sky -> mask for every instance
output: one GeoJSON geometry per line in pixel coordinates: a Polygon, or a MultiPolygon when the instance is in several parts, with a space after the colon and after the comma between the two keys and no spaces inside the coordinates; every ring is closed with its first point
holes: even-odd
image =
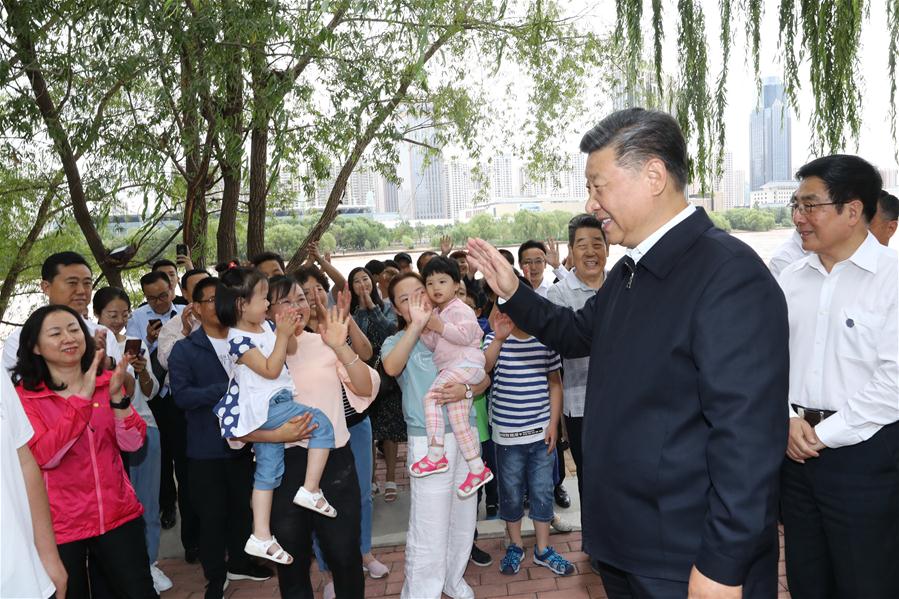
{"type": "MultiPolygon", "coordinates": [[[[887,72],[888,38],[885,1],[874,0],[870,3],[870,15],[862,24],[862,43],[859,55],[860,85],[863,97],[862,126],[857,147],[847,147],[844,151],[858,154],[881,168],[897,168],[895,157],[896,145],[889,132],[889,80],[887,72]]],[[[734,154],[735,167],[749,172],[749,116],[756,103],[758,95],[752,66],[749,62],[744,31],[745,19],[740,15],[733,27],[735,34],[731,51],[728,82],[728,104],[725,114],[727,139],[726,148],[734,154]]],[[[764,0],[762,33],[760,53],[760,77],[775,76],[782,78],[783,66],[779,49],[778,0],[764,0]]],[[[794,170],[811,159],[809,116],[814,106],[806,69],[800,73],[799,115],[793,114],[792,145],[792,165],[794,170]]],[[[706,29],[712,86],[721,66],[720,24],[718,0],[701,0],[706,18],[706,29]]],[[[614,2],[610,0],[570,0],[571,11],[583,10],[595,25],[597,32],[610,30],[614,23],[614,2]]],[[[666,38],[663,50],[665,70],[672,76],[677,72],[676,56],[677,8],[675,0],[663,0],[664,22],[666,38]]],[[[644,46],[650,49],[652,42],[649,2],[644,2],[644,46]]]]}

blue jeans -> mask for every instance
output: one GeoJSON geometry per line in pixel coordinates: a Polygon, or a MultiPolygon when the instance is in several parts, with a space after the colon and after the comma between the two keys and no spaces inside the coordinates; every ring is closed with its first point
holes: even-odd
{"type": "Polygon", "coordinates": [[[144,509],[143,515],[145,539],[150,565],[157,561],[161,530],[160,517],[159,494],[161,474],[161,455],[160,436],[158,428],[148,426],[146,430],[146,438],[143,446],[136,451],[129,454],[129,476],[137,497],[144,509]]]}
{"type": "Polygon", "coordinates": [[[538,522],[551,522],[554,513],[553,506],[554,494],[553,476],[555,467],[554,453],[547,454],[547,447],[543,439],[531,443],[519,445],[509,445],[495,444],[496,460],[499,477],[499,514],[501,519],[508,522],[516,522],[524,517],[523,491],[527,485],[530,506],[529,513],[531,520],[538,522]]]}
{"type": "MultiPolygon", "coordinates": [[[[361,556],[371,552],[372,525],[372,508],[371,485],[373,461],[372,448],[372,430],[370,420],[367,416],[364,420],[349,428],[350,438],[349,444],[353,455],[360,489],[361,503],[361,521],[360,550],[361,556]]],[[[329,571],[323,557],[317,539],[314,538],[314,550],[320,571],[329,571]]]]}
{"type": "MultiPolygon", "coordinates": [[[[334,448],[334,435],[333,428],[329,420],[320,410],[294,402],[292,391],[283,388],[271,398],[268,413],[268,419],[259,429],[264,430],[272,430],[281,426],[296,416],[301,416],[308,413],[312,414],[311,424],[317,424],[318,428],[314,430],[308,442],[309,448],[334,448]]],[[[284,472],[284,443],[254,443],[256,466],[254,477],[254,488],[260,490],[271,490],[279,486],[284,472]]]]}

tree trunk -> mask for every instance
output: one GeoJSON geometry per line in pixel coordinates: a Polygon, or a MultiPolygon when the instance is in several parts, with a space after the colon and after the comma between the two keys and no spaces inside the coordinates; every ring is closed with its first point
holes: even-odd
{"type": "Polygon", "coordinates": [[[411,85],[417,74],[442,46],[462,29],[458,25],[446,29],[428,48],[418,61],[407,66],[400,79],[400,83],[390,100],[381,106],[365,130],[360,136],[347,159],[340,170],[320,219],[310,231],[287,265],[287,273],[293,272],[301,266],[306,257],[306,248],[312,241],[318,241],[337,216],[337,208],[345,192],[349,177],[364,152],[388,117],[393,113],[406,96],[411,85]]]}
{"type": "Polygon", "coordinates": [[[236,224],[241,186],[242,171],[241,166],[243,151],[243,92],[242,53],[239,37],[233,45],[232,60],[227,64],[228,71],[226,79],[226,94],[221,135],[221,155],[219,161],[223,177],[223,190],[219,225],[216,233],[217,245],[216,255],[218,262],[224,262],[237,257],[237,247],[236,224]]]}
{"type": "Polygon", "coordinates": [[[2,320],[9,305],[10,300],[17,284],[19,275],[25,268],[25,263],[34,244],[40,235],[49,219],[51,207],[58,191],[58,186],[62,181],[63,176],[61,172],[55,176],[41,202],[34,218],[34,223],[19,248],[4,279],[0,292],[0,320],[2,320]]]}
{"type": "Polygon", "coordinates": [[[108,262],[108,253],[91,218],[76,157],[65,129],[59,118],[54,101],[51,97],[39,63],[31,29],[27,18],[18,2],[14,0],[4,0],[9,26],[15,33],[15,49],[32,87],[36,102],[64,171],[72,204],[73,216],[81,229],[93,256],[105,277],[111,286],[122,287],[120,270],[108,262]]]}
{"type": "Polygon", "coordinates": [[[249,189],[247,243],[247,256],[251,257],[265,251],[265,226],[268,184],[267,162],[268,158],[268,129],[270,117],[270,109],[268,105],[267,90],[270,76],[266,67],[265,57],[260,47],[256,46],[251,49],[251,60],[253,95],[253,112],[251,126],[251,142],[249,172],[249,189]]]}

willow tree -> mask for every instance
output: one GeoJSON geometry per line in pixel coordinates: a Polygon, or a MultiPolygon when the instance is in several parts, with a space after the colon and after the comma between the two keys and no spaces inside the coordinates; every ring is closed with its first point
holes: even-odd
{"type": "MultiPolygon", "coordinates": [[[[644,20],[644,2],[640,0],[617,0],[616,47],[624,58],[628,90],[636,92],[643,66],[648,62],[653,66],[654,89],[671,91],[668,104],[697,150],[691,164],[691,175],[706,183],[723,156],[725,129],[723,121],[733,37],[741,26],[745,31],[750,61],[759,82],[759,53],[765,4],[762,0],[718,0],[721,28],[719,32],[722,66],[714,81],[710,71],[704,8],[698,0],[677,0],[677,19],[678,76],[672,80],[665,79],[662,67],[662,49],[665,36],[673,33],[664,31],[662,0],[651,0],[649,18],[644,20]],[[651,29],[652,59],[647,61],[644,52],[644,37],[651,29]]],[[[809,112],[813,149],[818,153],[840,151],[851,140],[857,140],[861,125],[860,52],[863,27],[883,27],[870,19],[871,2],[864,0],[779,0],[777,7],[779,20],[778,42],[783,58],[783,79],[787,96],[794,112],[801,113],[796,93],[805,82],[800,80],[800,64],[808,64],[808,83],[815,106],[809,112]]],[[[890,83],[889,99],[891,134],[896,141],[896,62],[899,55],[899,0],[885,0],[889,44],[886,48],[890,83]]]]}

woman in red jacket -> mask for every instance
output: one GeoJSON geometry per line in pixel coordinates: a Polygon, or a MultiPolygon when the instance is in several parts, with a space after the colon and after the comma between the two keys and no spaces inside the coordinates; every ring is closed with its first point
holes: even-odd
{"type": "Polygon", "coordinates": [[[124,394],[126,358],[113,371],[97,372],[104,350],[95,350],[95,343],[78,314],[67,306],[52,305],[35,310],[23,326],[17,364],[13,372],[21,402],[34,430],[29,447],[42,471],[48,494],[59,552],[68,574],[67,598],[90,598],[87,569],[88,556],[100,570],[114,596],[132,599],[153,599],[157,598],[149,571],[142,529],[142,508],[124,471],[119,451],[134,451],[143,444],[147,426],[130,406],[130,398],[124,394]]]}

